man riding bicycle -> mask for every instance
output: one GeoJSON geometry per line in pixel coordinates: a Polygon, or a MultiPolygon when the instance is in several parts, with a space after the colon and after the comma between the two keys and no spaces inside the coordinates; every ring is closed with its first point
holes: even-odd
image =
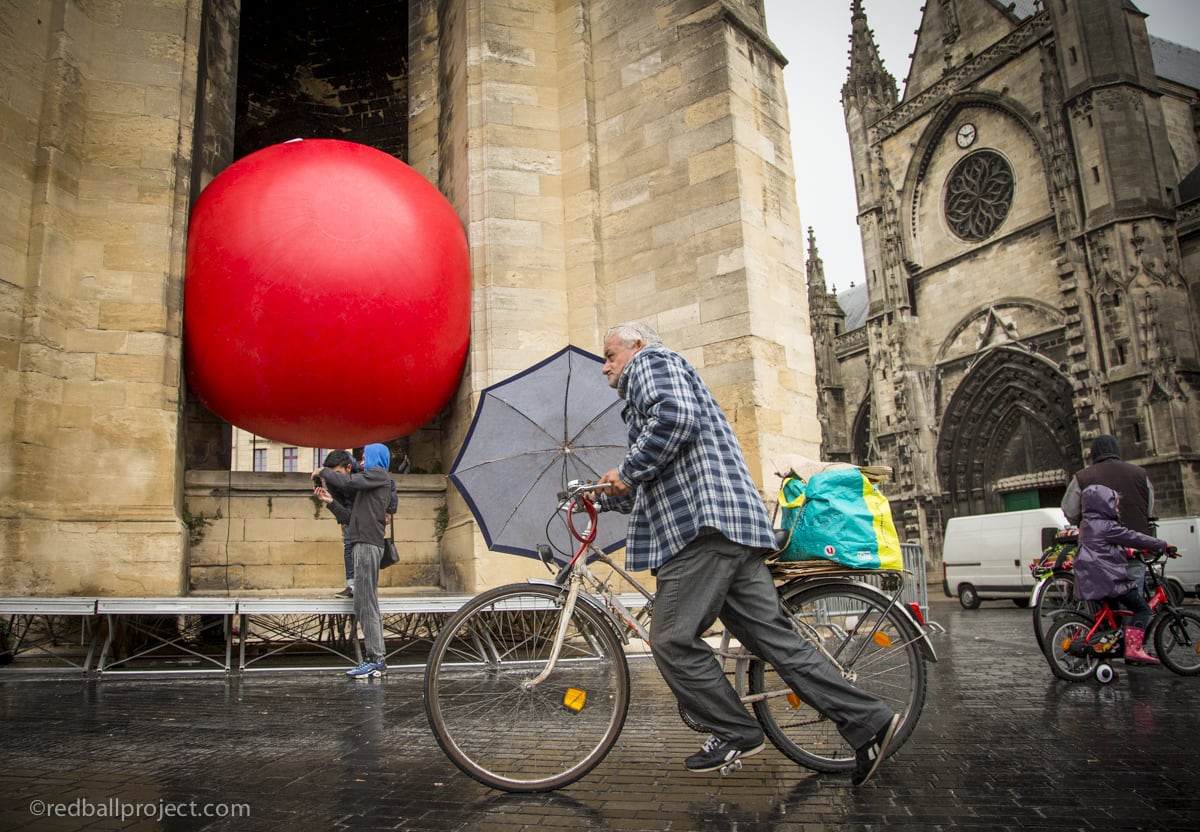
{"type": "Polygon", "coordinates": [[[776,547],[772,524],[729,423],[699,375],[683,357],[664,346],[655,330],[637,321],[613,327],[605,338],[603,375],[625,401],[622,416],[628,428],[630,449],[620,464],[602,477],[595,498],[603,508],[630,513],[626,553],[629,570],[650,569],[658,578],[650,643],[657,666],[685,712],[713,732],[700,751],[685,760],[688,770],[710,772],[764,749],[764,734],[726,678],[714,653],[701,638],[718,617],[744,646],[771,665],[801,699],[834,722],[841,734],[856,750],[855,786],[870,780],[887,751],[901,719],[883,703],[846,681],[819,652],[794,632],[782,609],[764,556],[776,547]]]}

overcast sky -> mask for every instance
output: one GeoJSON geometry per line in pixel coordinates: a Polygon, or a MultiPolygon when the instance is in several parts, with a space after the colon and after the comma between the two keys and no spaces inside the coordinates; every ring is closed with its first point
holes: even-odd
{"type": "MultiPolygon", "coordinates": [[[[813,227],[828,284],[843,289],[862,282],[864,274],[851,163],[840,98],[849,63],[850,0],[765,0],[768,34],[789,61],[784,71],[791,125],[801,223],[804,228],[813,227]]],[[[924,0],[863,0],[868,22],[873,30],[886,69],[895,77],[901,96],[911,53],[914,49],[924,0]]],[[[1148,16],[1147,25],[1150,34],[1200,50],[1200,0],[1134,0],[1148,16]]]]}

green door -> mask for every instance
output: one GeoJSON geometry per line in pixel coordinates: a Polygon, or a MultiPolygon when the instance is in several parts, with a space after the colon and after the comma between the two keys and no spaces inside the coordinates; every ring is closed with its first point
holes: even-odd
{"type": "Polygon", "coordinates": [[[1039,494],[1037,490],[1024,491],[1007,493],[1003,495],[1004,505],[1004,511],[1015,511],[1033,509],[1041,507],[1040,503],[1039,494]]]}

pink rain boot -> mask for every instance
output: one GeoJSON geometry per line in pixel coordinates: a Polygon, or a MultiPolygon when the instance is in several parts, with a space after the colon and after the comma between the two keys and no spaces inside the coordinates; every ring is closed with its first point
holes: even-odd
{"type": "Polygon", "coordinates": [[[1125,637],[1125,648],[1124,659],[1127,664],[1136,663],[1140,664],[1155,665],[1160,664],[1159,660],[1144,652],[1143,647],[1145,630],[1126,626],[1125,637]]]}

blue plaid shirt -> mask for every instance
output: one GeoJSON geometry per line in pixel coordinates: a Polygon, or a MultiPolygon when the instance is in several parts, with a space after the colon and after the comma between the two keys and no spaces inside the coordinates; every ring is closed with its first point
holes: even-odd
{"type": "Polygon", "coordinates": [[[618,468],[619,477],[632,488],[625,498],[601,498],[602,507],[630,513],[626,550],[626,567],[631,570],[657,569],[705,530],[716,530],[732,541],[754,548],[774,549],[774,536],[768,511],[751,478],[739,444],[725,416],[698,374],[682,356],[658,344],[640,349],[627,363],[618,381],[618,393],[627,401],[621,414],[628,428],[630,449],[618,468]]]}

